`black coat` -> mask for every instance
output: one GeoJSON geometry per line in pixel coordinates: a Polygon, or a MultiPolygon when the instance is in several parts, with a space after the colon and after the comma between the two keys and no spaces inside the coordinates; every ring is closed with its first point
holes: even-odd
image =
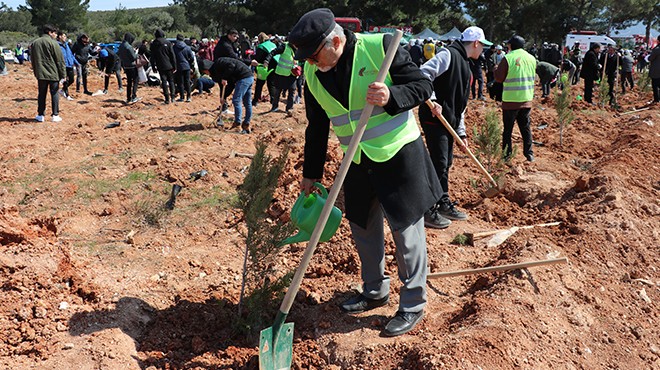
{"type": "Polygon", "coordinates": [[[598,56],[594,50],[589,50],[585,55],[582,66],[580,77],[584,79],[591,80],[597,80],[599,76],[599,69],[600,71],[598,60],[598,56]]]}
{"type": "MultiPolygon", "coordinates": [[[[450,51],[451,57],[448,70],[435,78],[433,82],[433,86],[437,102],[442,106],[442,115],[456,131],[460,123],[461,116],[467,105],[469,97],[469,90],[471,79],[471,73],[466,50],[461,42],[455,42],[446,48],[450,51]]],[[[433,116],[429,108],[426,104],[421,104],[419,110],[419,116],[422,124],[442,125],[438,118],[433,116]]]]}
{"type": "Polygon", "coordinates": [[[88,61],[91,49],[91,44],[83,44],[81,37],[78,37],[77,41],[73,46],[71,50],[79,64],[86,65],[88,61]]]}
{"type": "Polygon", "coordinates": [[[171,70],[175,69],[176,63],[175,57],[172,44],[163,37],[159,37],[152,41],[150,48],[151,56],[151,62],[152,66],[156,67],[158,71],[162,72],[171,70]]]}
{"type": "MultiPolygon", "coordinates": [[[[360,164],[351,163],[344,185],[346,218],[362,227],[365,227],[373,199],[377,198],[381,204],[392,228],[399,231],[415,222],[439,199],[442,192],[438,179],[420,135],[416,140],[406,145],[388,161],[381,163],[373,162],[364,154],[360,164]]],[[[412,61],[407,51],[399,47],[389,71],[393,84],[390,88],[390,100],[384,108],[388,114],[395,115],[412,109],[422,103],[432,95],[432,84],[412,61]]],[[[309,89],[305,88],[306,115],[309,122],[305,134],[303,177],[311,179],[318,179],[322,178],[327,151],[330,121],[326,113],[309,89]]],[[[316,72],[320,82],[331,95],[346,107],[348,106],[353,57],[355,50],[356,37],[351,31],[345,30],[347,39],[344,51],[335,68],[327,72],[316,72]]],[[[385,35],[383,40],[384,50],[392,40],[392,35],[385,35]]]]}
{"type": "Polygon", "coordinates": [[[237,81],[248,77],[253,76],[253,72],[246,64],[239,60],[227,57],[221,57],[214,62],[209,71],[211,77],[214,81],[219,83],[223,80],[227,80],[229,83],[233,84],[237,81]]]}

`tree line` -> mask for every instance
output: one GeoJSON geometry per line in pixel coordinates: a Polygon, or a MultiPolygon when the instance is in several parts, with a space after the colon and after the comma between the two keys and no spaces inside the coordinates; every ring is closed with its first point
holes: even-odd
{"type": "Polygon", "coordinates": [[[461,30],[472,24],[482,27],[490,40],[503,41],[516,32],[532,42],[546,41],[560,43],[566,34],[573,30],[593,30],[604,34],[615,28],[622,28],[642,21],[648,32],[660,23],[660,3],[656,0],[415,0],[386,2],[374,0],[338,0],[320,1],[298,0],[174,0],[172,5],[160,8],[128,9],[120,6],[113,11],[88,12],[89,0],[26,0],[26,4],[14,10],[0,2],[0,34],[21,34],[34,37],[42,25],[50,23],[70,33],[86,33],[98,42],[118,40],[126,32],[133,32],[137,38],[150,38],[155,28],[161,28],[169,35],[181,33],[191,36],[215,38],[233,27],[254,36],[260,31],[285,35],[302,14],[314,8],[328,7],[338,16],[361,18],[363,25],[411,26],[416,34],[427,27],[442,34],[454,26],[461,30]]]}

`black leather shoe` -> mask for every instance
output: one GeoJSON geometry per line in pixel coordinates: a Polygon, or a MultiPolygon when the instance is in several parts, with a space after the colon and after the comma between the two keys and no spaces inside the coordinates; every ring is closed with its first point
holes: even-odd
{"type": "Polygon", "coordinates": [[[379,299],[371,299],[361,294],[359,294],[343,302],[340,306],[342,310],[348,313],[354,314],[359,313],[383,306],[387,304],[389,300],[389,295],[379,299]]]}
{"type": "Polygon", "coordinates": [[[412,330],[422,319],[424,315],[424,310],[417,312],[397,312],[393,319],[389,321],[382,333],[384,336],[391,337],[398,336],[406,333],[412,330]]]}

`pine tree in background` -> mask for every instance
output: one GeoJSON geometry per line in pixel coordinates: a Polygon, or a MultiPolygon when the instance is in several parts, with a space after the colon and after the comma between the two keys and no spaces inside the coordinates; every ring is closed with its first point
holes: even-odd
{"type": "Polygon", "coordinates": [[[83,28],[86,24],[87,9],[89,8],[89,0],[26,0],[26,6],[20,6],[19,9],[27,9],[32,15],[31,23],[39,29],[46,24],[50,24],[68,32],[75,32],[83,28]]]}

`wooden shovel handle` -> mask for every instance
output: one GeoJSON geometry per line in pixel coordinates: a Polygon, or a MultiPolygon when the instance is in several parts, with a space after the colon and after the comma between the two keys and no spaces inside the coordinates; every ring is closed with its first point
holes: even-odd
{"type": "MultiPolygon", "coordinates": [[[[469,148],[464,144],[463,140],[459,137],[455,131],[442,115],[437,117],[451,134],[456,142],[464,148],[471,159],[478,167],[481,172],[485,175],[495,188],[499,188],[498,184],[473,154],[469,148]]],[[[434,104],[429,98],[426,102],[430,109],[434,109],[434,104]]]]}
{"type": "MultiPolygon", "coordinates": [[[[336,177],[306,248],[299,266],[296,270],[290,286],[280,307],[280,313],[288,314],[314,252],[319,241],[322,232],[337,198],[353,158],[356,152],[374,108],[372,104],[366,103],[361,114],[359,121],[342,161],[336,177]]],[[[396,30],[393,38],[389,46],[383,62],[376,78],[375,82],[384,82],[385,78],[388,73],[403,34],[402,30],[396,30]]]]}
{"type": "Polygon", "coordinates": [[[433,273],[427,275],[427,279],[434,279],[457,276],[477,274],[491,272],[512,270],[538,266],[563,263],[567,263],[568,261],[567,257],[562,257],[560,258],[550,259],[512,264],[465,270],[461,270],[449,272],[433,273]]]}

